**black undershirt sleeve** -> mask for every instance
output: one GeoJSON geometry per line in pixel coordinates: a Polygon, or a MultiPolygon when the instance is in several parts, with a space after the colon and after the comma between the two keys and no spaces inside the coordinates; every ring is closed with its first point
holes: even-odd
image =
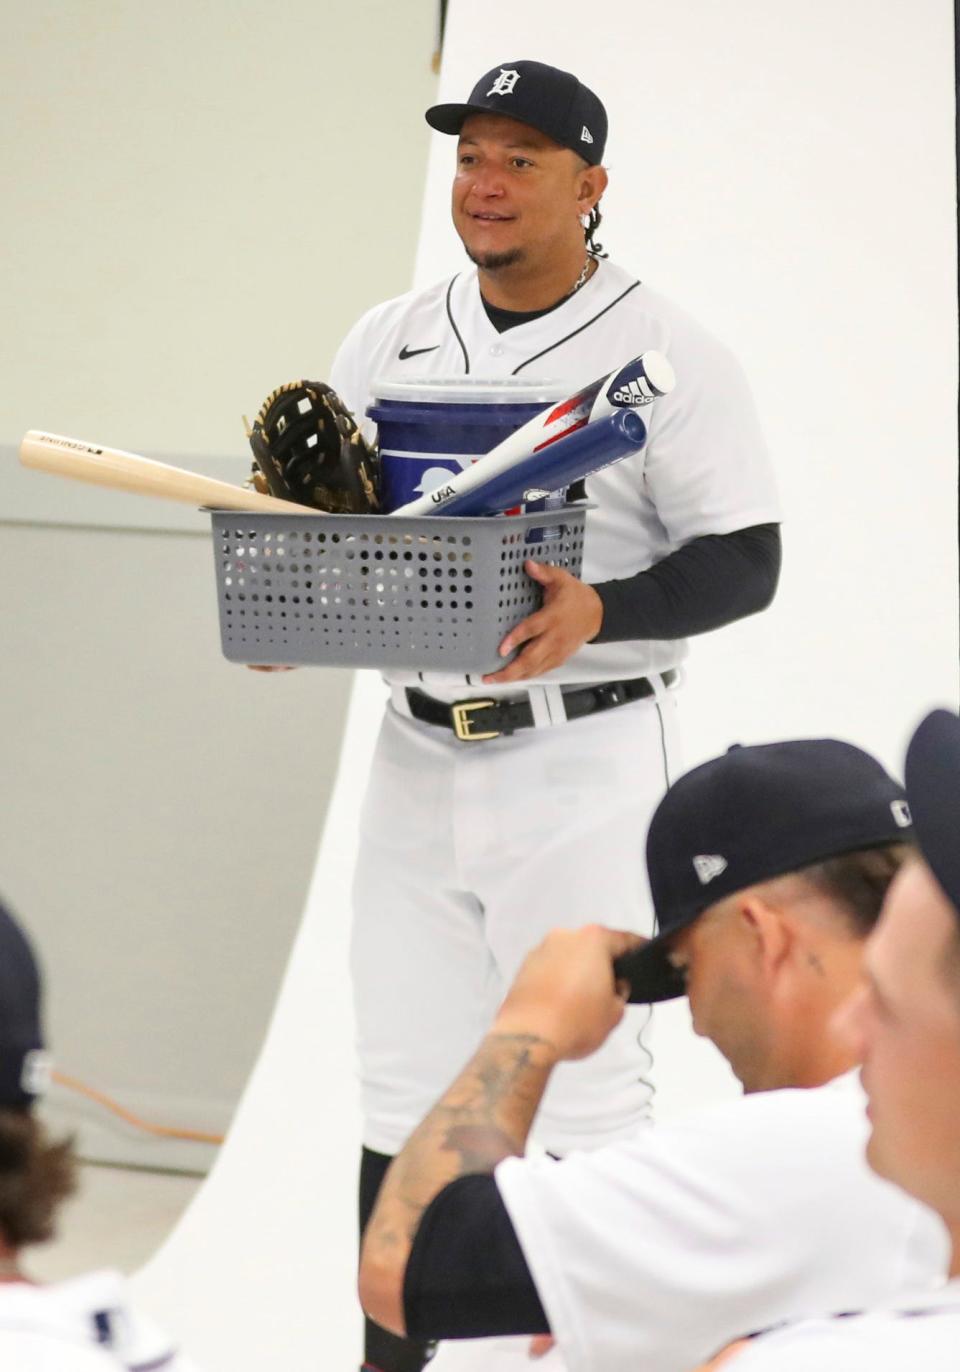
{"type": "Polygon", "coordinates": [[[513,1334],[550,1333],[547,1318],[515,1232],[492,1175],[471,1175],[454,1180],[438,1193],[422,1217],[407,1264],[403,1295],[407,1337],[427,1339],[442,1338],[469,1338],[513,1334]]]}
{"type": "Polygon", "coordinates": [[[603,603],[603,626],[592,642],[601,643],[637,639],[676,639],[707,632],[767,608],[775,595],[781,564],[780,526],[769,522],[722,535],[707,535],[695,539],[643,572],[624,579],[593,584],[603,603]]]}

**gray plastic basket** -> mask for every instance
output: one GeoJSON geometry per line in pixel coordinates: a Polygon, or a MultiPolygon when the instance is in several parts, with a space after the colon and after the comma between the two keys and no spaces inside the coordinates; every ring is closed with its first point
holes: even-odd
{"type": "Polygon", "coordinates": [[[505,664],[496,650],[507,631],[541,604],[540,588],[522,569],[528,557],[580,574],[586,507],[582,505],[505,517],[417,517],[311,515],[211,511],[223,654],[231,661],[253,664],[290,664],[488,673],[505,664]]]}

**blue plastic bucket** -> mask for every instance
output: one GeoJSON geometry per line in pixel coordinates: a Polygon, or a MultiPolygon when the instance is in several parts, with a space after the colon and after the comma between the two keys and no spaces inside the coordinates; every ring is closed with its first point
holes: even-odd
{"type": "Polygon", "coordinates": [[[381,466],[381,493],[384,512],[393,510],[444,484],[450,473],[460,472],[500,443],[503,439],[550,404],[567,396],[571,388],[560,383],[534,383],[512,379],[471,382],[468,377],[447,381],[378,382],[374,386],[374,400],[365,413],[378,425],[381,466]]]}

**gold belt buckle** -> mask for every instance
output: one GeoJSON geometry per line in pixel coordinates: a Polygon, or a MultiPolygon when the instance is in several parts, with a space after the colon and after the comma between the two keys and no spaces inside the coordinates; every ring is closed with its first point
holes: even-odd
{"type": "Polygon", "coordinates": [[[477,732],[472,732],[473,724],[470,712],[493,707],[496,703],[494,699],[482,699],[465,701],[452,704],[451,709],[454,731],[457,738],[463,741],[479,741],[499,737],[501,731],[477,732]]]}

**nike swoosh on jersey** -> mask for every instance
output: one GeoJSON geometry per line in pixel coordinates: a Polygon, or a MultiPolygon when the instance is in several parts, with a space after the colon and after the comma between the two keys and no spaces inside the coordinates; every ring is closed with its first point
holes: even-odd
{"type": "Polygon", "coordinates": [[[405,344],[401,349],[398,355],[399,360],[407,360],[415,356],[437,350],[440,345],[434,345],[430,347],[414,349],[409,349],[405,344]]]}

